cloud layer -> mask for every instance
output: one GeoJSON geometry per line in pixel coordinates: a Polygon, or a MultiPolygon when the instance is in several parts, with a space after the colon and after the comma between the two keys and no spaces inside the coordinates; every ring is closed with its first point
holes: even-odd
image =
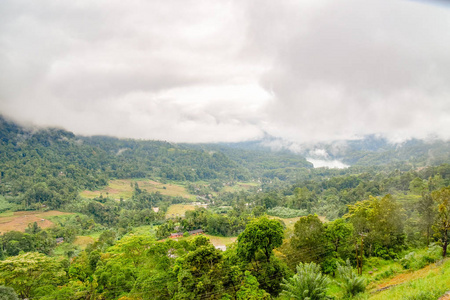
{"type": "Polygon", "coordinates": [[[125,137],[168,140],[179,142],[228,142],[256,139],[268,134],[297,142],[310,142],[357,138],[367,134],[379,134],[394,141],[428,137],[450,139],[450,37],[447,32],[450,27],[450,9],[424,2],[379,0],[307,1],[173,1],[38,1],[4,0],[0,7],[0,112],[19,121],[41,125],[60,126],[81,134],[104,134],[125,137]]]}

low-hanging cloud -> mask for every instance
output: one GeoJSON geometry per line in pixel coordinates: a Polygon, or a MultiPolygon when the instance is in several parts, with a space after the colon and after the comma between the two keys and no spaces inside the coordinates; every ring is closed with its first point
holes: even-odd
{"type": "Polygon", "coordinates": [[[311,1],[173,1],[51,1],[4,0],[0,7],[0,112],[19,121],[42,125],[60,126],[81,134],[104,134],[124,137],[167,140],[179,142],[230,142],[261,138],[267,134],[290,140],[292,144],[357,138],[369,134],[377,134],[396,141],[412,138],[435,137],[445,139],[450,138],[450,36],[446,33],[450,25],[450,9],[421,2],[377,0],[311,1]]]}

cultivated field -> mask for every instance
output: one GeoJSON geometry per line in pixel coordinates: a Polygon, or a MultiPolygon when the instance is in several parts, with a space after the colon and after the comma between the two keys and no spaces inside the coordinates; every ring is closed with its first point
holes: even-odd
{"type": "Polygon", "coordinates": [[[54,223],[47,219],[54,216],[67,215],[71,213],[67,213],[58,211],[49,211],[45,212],[33,211],[19,211],[15,212],[4,213],[0,214],[0,233],[2,233],[14,230],[24,232],[30,223],[36,222],[42,228],[47,228],[52,226],[54,223]]]}
{"type": "Polygon", "coordinates": [[[237,237],[225,237],[213,236],[208,234],[204,234],[204,236],[208,237],[213,245],[217,247],[218,246],[227,246],[233,243],[237,240],[237,237]]]}
{"type": "Polygon", "coordinates": [[[232,186],[224,186],[224,188],[220,191],[225,192],[231,192],[246,191],[252,188],[254,188],[258,186],[259,184],[255,182],[238,182],[232,186]]]}
{"type": "Polygon", "coordinates": [[[170,218],[177,217],[179,216],[184,217],[186,211],[191,210],[195,210],[196,206],[192,205],[179,204],[175,204],[170,206],[169,206],[168,210],[166,214],[166,218],[170,218]]]}
{"type": "Polygon", "coordinates": [[[164,184],[156,181],[144,179],[145,180],[136,180],[122,179],[120,180],[111,180],[107,186],[101,190],[95,191],[85,191],[81,192],[81,196],[87,198],[94,198],[99,196],[102,194],[105,198],[107,195],[117,200],[121,198],[125,199],[131,199],[134,189],[134,185],[137,181],[140,189],[145,190],[151,193],[154,192],[159,192],[164,195],[171,196],[178,196],[186,198],[191,200],[195,200],[197,198],[195,196],[190,194],[185,188],[184,186],[172,183],[168,183],[164,184]]]}
{"type": "Polygon", "coordinates": [[[77,236],[74,242],[73,241],[73,245],[79,246],[80,248],[84,250],[89,244],[93,244],[96,240],[93,237],[89,236],[77,236]]]}

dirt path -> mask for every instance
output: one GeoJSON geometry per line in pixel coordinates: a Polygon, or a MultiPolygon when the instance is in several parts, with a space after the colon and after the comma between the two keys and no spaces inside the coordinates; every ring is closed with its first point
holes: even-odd
{"type": "Polygon", "coordinates": [[[431,264],[419,270],[411,272],[405,273],[400,274],[394,277],[389,280],[378,285],[377,291],[379,291],[384,290],[389,288],[406,282],[412,280],[424,277],[425,276],[431,271],[437,272],[437,270],[435,264],[431,264]]]}

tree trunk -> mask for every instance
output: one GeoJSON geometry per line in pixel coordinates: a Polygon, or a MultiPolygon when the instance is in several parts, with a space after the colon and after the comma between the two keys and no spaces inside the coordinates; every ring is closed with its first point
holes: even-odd
{"type": "Polygon", "coordinates": [[[445,258],[447,254],[448,238],[448,233],[446,229],[443,236],[443,258],[445,258]]]}

